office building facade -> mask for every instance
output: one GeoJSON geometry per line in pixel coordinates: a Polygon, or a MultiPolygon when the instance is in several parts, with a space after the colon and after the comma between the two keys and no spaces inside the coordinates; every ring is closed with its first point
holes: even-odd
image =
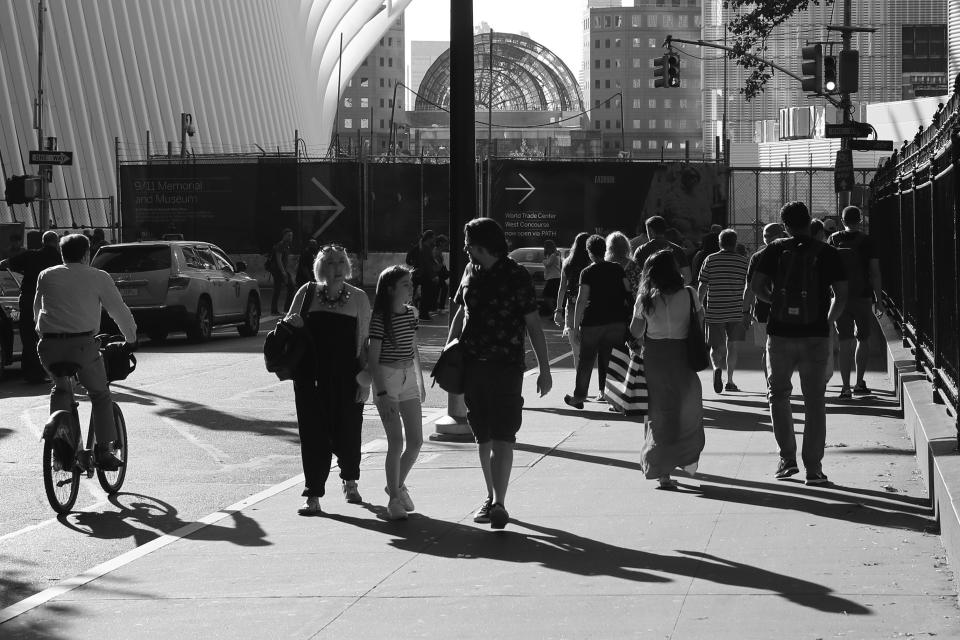
{"type": "Polygon", "coordinates": [[[700,38],[701,14],[700,0],[635,0],[633,7],[589,8],[584,21],[584,54],[583,85],[588,111],[583,120],[583,128],[600,133],[603,152],[607,155],[623,151],[635,158],[677,158],[686,156],[688,144],[691,158],[702,155],[701,52],[693,47],[676,45],[680,61],[681,86],[677,88],[654,88],[654,60],[663,56],[666,51],[663,45],[667,35],[693,40],[700,38]]]}

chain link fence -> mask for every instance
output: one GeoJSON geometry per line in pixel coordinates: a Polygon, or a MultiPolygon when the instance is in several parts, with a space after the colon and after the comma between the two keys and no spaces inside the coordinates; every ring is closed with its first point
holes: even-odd
{"type": "MultiPolygon", "coordinates": [[[[50,199],[49,217],[47,227],[52,230],[63,233],[86,230],[102,229],[108,242],[112,242],[119,237],[114,197],[104,198],[56,198],[50,199]]],[[[9,205],[0,199],[0,222],[24,222],[26,232],[40,229],[40,204],[36,201],[26,205],[9,205]]]]}

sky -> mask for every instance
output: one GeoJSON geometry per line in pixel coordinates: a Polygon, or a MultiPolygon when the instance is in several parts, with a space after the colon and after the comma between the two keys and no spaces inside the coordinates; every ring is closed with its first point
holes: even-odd
{"type": "MultiPolygon", "coordinates": [[[[580,70],[582,55],[582,20],[586,0],[473,0],[473,23],[479,26],[481,22],[487,22],[493,30],[514,33],[527,32],[533,40],[545,46],[559,56],[568,65],[575,78],[580,70]]],[[[413,0],[406,10],[405,35],[407,42],[406,60],[410,60],[410,42],[414,40],[449,40],[449,12],[450,0],[413,0]]]]}

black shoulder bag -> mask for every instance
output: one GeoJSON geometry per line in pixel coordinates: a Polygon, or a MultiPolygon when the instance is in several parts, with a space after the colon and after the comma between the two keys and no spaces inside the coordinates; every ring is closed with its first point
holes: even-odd
{"type": "MultiPolygon", "coordinates": [[[[267,371],[275,374],[281,380],[290,380],[297,376],[307,363],[306,359],[313,356],[313,342],[305,326],[295,327],[282,318],[273,330],[267,334],[263,348],[265,364],[267,371]]],[[[300,316],[306,321],[303,314],[309,310],[315,293],[316,283],[310,283],[306,290],[300,310],[300,316]]]]}
{"type": "Polygon", "coordinates": [[[689,326],[688,335],[686,340],[687,346],[687,359],[690,367],[693,371],[697,372],[705,370],[711,366],[708,348],[706,344],[703,331],[697,318],[692,289],[687,288],[689,296],[689,326]]]}

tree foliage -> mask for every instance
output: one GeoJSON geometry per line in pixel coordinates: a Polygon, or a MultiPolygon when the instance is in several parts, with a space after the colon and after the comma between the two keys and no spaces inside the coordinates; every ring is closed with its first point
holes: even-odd
{"type": "Polygon", "coordinates": [[[762,93],[773,72],[773,68],[759,60],[744,56],[750,54],[767,59],[768,41],[775,29],[796,14],[806,9],[811,5],[831,5],[836,0],[723,0],[724,9],[733,9],[733,14],[726,26],[729,34],[734,38],[730,45],[733,51],[725,54],[749,72],[745,86],[739,89],[748,102],[762,93]]]}

